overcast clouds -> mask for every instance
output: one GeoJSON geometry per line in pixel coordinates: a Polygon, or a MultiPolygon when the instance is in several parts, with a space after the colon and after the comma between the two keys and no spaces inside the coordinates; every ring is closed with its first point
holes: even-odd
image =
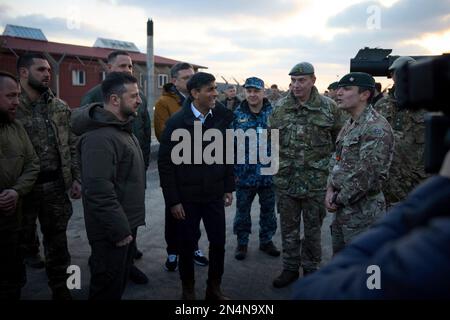
{"type": "Polygon", "coordinates": [[[38,2],[24,0],[20,2],[0,0],[0,32],[7,23],[41,28],[48,40],[86,45],[92,45],[97,37],[102,37],[133,41],[143,52],[146,47],[146,21],[150,16],[155,22],[155,54],[207,66],[213,74],[230,79],[234,77],[240,81],[249,76],[256,75],[266,80],[267,84],[276,83],[285,88],[289,80],[287,74],[290,67],[299,61],[311,61],[316,67],[319,88],[323,89],[332,81],[349,71],[349,59],[354,57],[358,49],[366,46],[392,48],[395,54],[438,54],[445,50],[450,52],[450,1],[400,0],[361,1],[355,0],[290,1],[280,0],[238,1],[209,1],[205,0],[189,1],[173,0],[169,2],[136,0],[129,1],[115,0],[102,0],[58,1],[42,0],[38,2]],[[376,5],[375,9],[379,15],[379,28],[371,29],[366,26],[374,11],[367,12],[371,5],[376,5]],[[80,29],[67,29],[68,17],[80,22],[80,29]]]}

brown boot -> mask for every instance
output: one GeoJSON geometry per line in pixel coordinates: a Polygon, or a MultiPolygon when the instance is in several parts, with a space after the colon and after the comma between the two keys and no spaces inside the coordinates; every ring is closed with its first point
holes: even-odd
{"type": "Polygon", "coordinates": [[[193,280],[185,280],[183,281],[182,282],[182,300],[196,300],[195,289],[195,281],[193,280]]]}
{"type": "Polygon", "coordinates": [[[220,285],[221,281],[219,280],[208,280],[207,283],[207,287],[205,296],[205,300],[210,301],[230,300],[230,298],[226,297],[221,291],[220,285]]]}

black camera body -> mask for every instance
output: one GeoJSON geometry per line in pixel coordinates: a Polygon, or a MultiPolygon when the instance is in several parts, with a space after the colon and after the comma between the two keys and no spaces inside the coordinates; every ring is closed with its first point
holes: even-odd
{"type": "Polygon", "coordinates": [[[438,173],[446,154],[450,149],[450,54],[444,54],[444,55],[427,59],[404,65],[396,71],[396,89],[395,94],[399,108],[413,110],[423,109],[430,111],[425,118],[426,125],[425,144],[425,170],[429,173],[438,173]]]}

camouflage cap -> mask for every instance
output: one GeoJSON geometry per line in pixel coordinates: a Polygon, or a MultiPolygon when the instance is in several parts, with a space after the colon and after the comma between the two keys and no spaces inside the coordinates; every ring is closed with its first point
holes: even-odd
{"type": "Polygon", "coordinates": [[[312,64],[308,62],[302,62],[297,64],[290,70],[289,75],[292,76],[311,75],[314,74],[314,68],[312,64]]]}
{"type": "Polygon", "coordinates": [[[407,64],[415,62],[416,60],[411,57],[407,56],[402,56],[400,57],[399,57],[393,62],[389,68],[390,71],[393,71],[401,67],[405,64],[407,64]]]}
{"type": "Polygon", "coordinates": [[[265,89],[264,88],[264,81],[256,77],[249,77],[251,78],[247,78],[244,85],[244,88],[255,88],[261,90],[265,89]]]}
{"type": "Polygon", "coordinates": [[[336,81],[332,83],[328,86],[328,88],[326,89],[332,90],[336,90],[338,87],[338,83],[340,82],[336,81]]]}
{"type": "Polygon", "coordinates": [[[370,88],[374,88],[375,86],[375,81],[373,77],[369,74],[362,72],[351,72],[341,78],[338,84],[338,87],[351,86],[365,87],[370,88]]]}

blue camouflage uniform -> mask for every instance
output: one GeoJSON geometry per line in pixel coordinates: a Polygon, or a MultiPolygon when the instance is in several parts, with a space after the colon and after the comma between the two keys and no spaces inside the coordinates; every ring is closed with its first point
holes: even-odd
{"type": "MultiPolygon", "coordinates": [[[[238,245],[247,245],[251,231],[251,215],[250,217],[251,205],[257,193],[259,197],[260,209],[260,225],[259,236],[260,244],[266,244],[270,242],[276,231],[277,225],[275,213],[275,196],[272,175],[261,175],[261,168],[269,165],[262,165],[259,161],[255,164],[249,164],[249,160],[251,152],[256,152],[259,148],[260,130],[268,128],[267,123],[273,109],[269,101],[264,98],[262,110],[257,114],[251,112],[246,99],[238,106],[234,112],[235,118],[231,125],[234,130],[242,129],[245,133],[248,129],[256,130],[258,139],[256,146],[247,139],[245,144],[236,145],[236,156],[239,148],[245,148],[245,164],[238,164],[235,161],[234,171],[236,182],[236,212],[233,231],[237,235],[238,245]]],[[[267,155],[270,155],[270,148],[267,155]]],[[[268,142],[268,148],[271,146],[268,142]]]]}

